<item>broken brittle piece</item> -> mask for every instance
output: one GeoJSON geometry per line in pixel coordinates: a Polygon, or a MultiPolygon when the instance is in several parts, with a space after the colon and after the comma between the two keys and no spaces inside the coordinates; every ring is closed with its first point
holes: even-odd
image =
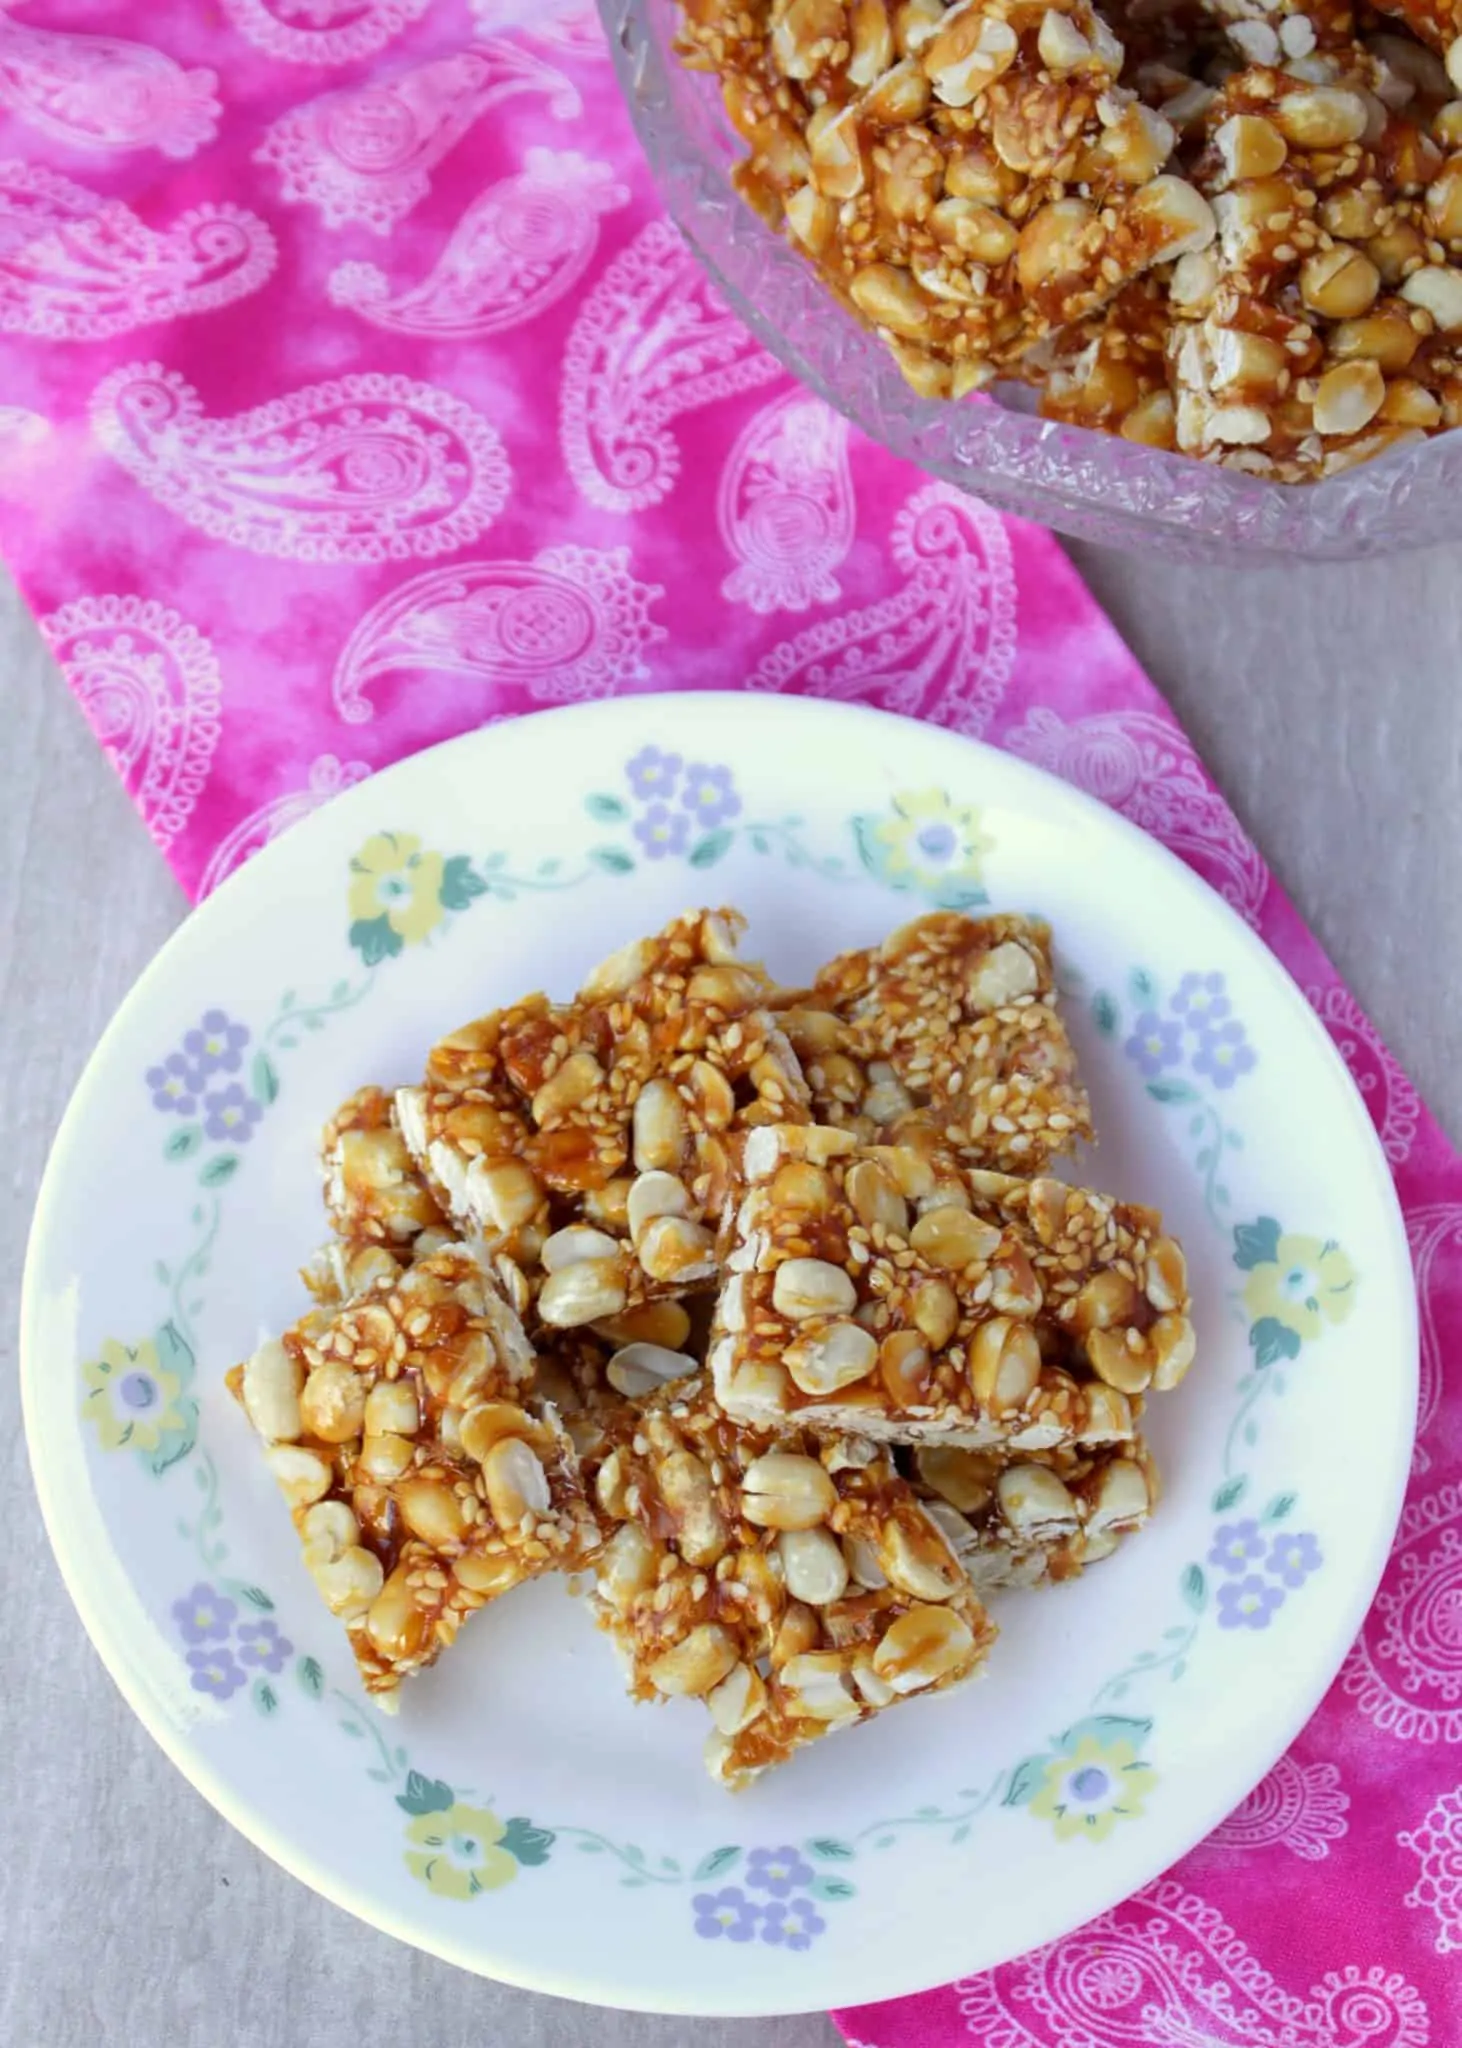
{"type": "Polygon", "coordinates": [[[396,1107],[407,1143],[461,1226],[545,1275],[536,1291],[536,1314],[550,1327],[572,1327],[601,1320],[654,1297],[706,1286],[716,1278],[714,1231],[727,1184],[727,1134],[809,1114],[807,1090],[794,1053],[767,1002],[776,990],[762,968],[739,961],[735,944],[744,920],[725,911],[688,913],[654,937],[627,946],[594,971],[573,1003],[553,1006],[539,996],[456,1032],[432,1050],[423,1087],[400,1091],[396,1107]]]}
{"type": "Polygon", "coordinates": [[[348,1098],[327,1122],[320,1141],[327,1210],[335,1233],[345,1244],[382,1244],[396,1248],[413,1245],[424,1230],[447,1230],[446,1218],[404,1142],[395,1118],[392,1091],[369,1085],[348,1098]]]}
{"type": "Polygon", "coordinates": [[[703,1698],[714,1722],[705,1753],[712,1776],[737,1788],[827,1733],[862,1722],[913,1693],[943,1690],[975,1674],[996,1633],[951,1551],[886,1454],[864,1441],[821,1443],[796,1427],[747,1432],[728,1420],[700,1380],[669,1386],[609,1429],[604,1454],[593,1463],[595,1492],[608,1539],[596,1563],[595,1610],[622,1655],[632,1696],[643,1701],[683,1696],[703,1698]]]}
{"type": "Polygon", "coordinates": [[[820,1431],[858,1430],[880,1440],[1030,1451],[1131,1440],[1138,1396],[1177,1385],[1195,1355],[1184,1258],[1155,1212],[1045,1178],[1025,1181],[961,1166],[951,1153],[909,1143],[859,1148],[848,1133],[825,1127],[787,1127],[751,1133],[741,1149],[746,1191],[726,1232],[727,1279],[717,1304],[709,1360],[716,1397],[734,1420],[759,1427],[794,1420],[820,1431]]]}
{"type": "Polygon", "coordinates": [[[1113,1553],[1122,1537],[1144,1526],[1158,1498],[1158,1474],[1149,1449],[1140,1434],[1130,1444],[1094,1449],[1079,1447],[1016,1458],[936,1444],[906,1454],[912,1483],[980,1594],[1064,1581],[1113,1553]]]}
{"type": "Polygon", "coordinates": [[[807,1075],[815,1112],[822,1122],[850,1129],[866,1140],[901,1131],[912,1113],[982,1165],[1030,1174],[1092,1133],[1089,1104],[1055,999],[1049,928],[1039,920],[1010,916],[973,917],[936,911],[903,926],[880,945],[840,955],[819,972],[807,1002],[784,1013],[783,1023],[807,1075]]]}
{"type": "Polygon", "coordinates": [[[525,1407],[535,1360],[520,1323],[468,1247],[451,1245],[377,1279],[341,1306],[314,1309],[281,1338],[264,1342],[229,1381],[268,1448],[265,1460],[291,1507],[311,1575],[330,1610],[344,1621],[368,1691],[385,1696],[407,1675],[432,1664],[472,1610],[543,1571],[575,1568],[597,1547],[597,1527],[583,1494],[573,1448],[551,1409],[525,1407]]]}

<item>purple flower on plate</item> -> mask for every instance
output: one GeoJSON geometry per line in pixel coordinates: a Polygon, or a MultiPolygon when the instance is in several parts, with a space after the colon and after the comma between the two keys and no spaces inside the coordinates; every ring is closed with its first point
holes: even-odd
{"type": "Polygon", "coordinates": [[[714,827],[739,814],[742,808],[741,798],[735,793],[733,772],[725,766],[692,763],[687,767],[681,794],[681,803],[703,826],[714,827]]]}
{"type": "Polygon", "coordinates": [[[761,1941],[771,1945],[783,1945],[793,1951],[806,1950],[817,1936],[825,1930],[826,1922],[808,1898],[793,1898],[768,1905],[762,1909],[761,1941]]]}
{"type": "Polygon", "coordinates": [[[182,1042],[184,1053],[192,1060],[199,1082],[214,1072],[237,1073],[242,1063],[242,1049],[249,1041],[251,1035],[247,1027],[231,1021],[223,1010],[212,1009],[204,1013],[199,1027],[186,1033],[182,1042]]]}
{"type": "Polygon", "coordinates": [[[1125,1053],[1148,1079],[1155,1078],[1163,1068],[1179,1064],[1182,1058],[1181,1027],[1175,1020],[1160,1017],[1154,1010],[1146,1010],[1135,1019],[1132,1034],[1124,1045],[1125,1053]]]}
{"type": "Polygon", "coordinates": [[[647,745],[626,764],[626,776],[632,791],[637,798],[668,797],[673,793],[683,765],[683,758],[676,754],[663,752],[652,745],[647,745]]]}
{"type": "Polygon", "coordinates": [[[1247,1041],[1243,1026],[1235,1020],[1200,1032],[1199,1045],[1192,1062],[1194,1072],[1209,1077],[1220,1091],[1231,1087],[1238,1078],[1255,1067],[1258,1057],[1247,1041]]]}
{"type": "Polygon", "coordinates": [[[192,1116],[197,1108],[197,1093],[201,1079],[181,1052],[173,1052],[161,1063],[146,1070],[145,1082],[151,1092],[153,1106],[161,1112],[192,1116]]]}
{"type": "Polygon", "coordinates": [[[231,1083],[225,1088],[211,1091],[204,1096],[205,1131],[208,1138],[217,1141],[248,1142],[253,1128],[263,1115],[262,1106],[240,1083],[231,1083]]]}
{"type": "Polygon", "coordinates": [[[1223,1524],[1217,1528],[1208,1556],[1209,1564],[1226,1572],[1239,1574],[1244,1573],[1250,1563],[1264,1555],[1266,1543],[1255,1520],[1248,1519],[1232,1524],[1223,1524]]]}
{"type": "Polygon", "coordinates": [[[1285,1596],[1282,1590],[1255,1574],[1251,1574],[1236,1582],[1230,1580],[1218,1589],[1218,1617],[1220,1627],[1228,1629],[1246,1628],[1260,1630],[1267,1628],[1273,1614],[1283,1603],[1285,1596]]]}
{"type": "Polygon", "coordinates": [[[184,1643],[199,1644],[215,1639],[226,1639],[237,1610],[235,1602],[218,1592],[209,1584],[200,1581],[183,1597],[173,1603],[171,1610],[184,1643]]]}
{"type": "Polygon", "coordinates": [[[187,1652],[187,1662],[191,1671],[191,1685],[193,1689],[225,1700],[246,1683],[246,1675],[228,1647],[218,1645],[205,1649],[197,1649],[187,1652]]]}
{"type": "Polygon", "coordinates": [[[664,802],[651,805],[633,828],[634,834],[640,841],[648,858],[654,860],[681,853],[685,847],[689,831],[690,819],[682,812],[673,812],[664,802]]]}
{"type": "Polygon", "coordinates": [[[282,1636],[275,1622],[265,1621],[241,1624],[237,1632],[239,1658],[245,1665],[273,1672],[279,1672],[293,1652],[293,1644],[282,1636]]]}
{"type": "Polygon", "coordinates": [[[1323,1564],[1323,1558],[1316,1537],[1308,1533],[1278,1535],[1270,1545],[1266,1569],[1290,1589],[1296,1589],[1323,1564]]]}
{"type": "Polygon", "coordinates": [[[1226,984],[1224,974],[1217,972],[1206,973],[1190,972],[1184,975],[1171,1001],[1171,1009],[1193,1029],[1201,1032],[1214,1026],[1230,1016],[1231,1004],[1225,992],[1226,984]]]}
{"type": "Polygon", "coordinates": [[[774,1848],[757,1848],[750,1851],[745,1882],[752,1888],[766,1891],[779,1900],[787,1898],[795,1888],[811,1883],[815,1873],[794,1847],[787,1845],[774,1848]]]}
{"type": "Polygon", "coordinates": [[[695,1915],[695,1933],[702,1938],[717,1939],[723,1936],[732,1942],[743,1943],[750,1941],[755,1933],[761,1908],[737,1887],[726,1887],[715,1893],[703,1893],[693,1896],[692,1905],[695,1915]]]}

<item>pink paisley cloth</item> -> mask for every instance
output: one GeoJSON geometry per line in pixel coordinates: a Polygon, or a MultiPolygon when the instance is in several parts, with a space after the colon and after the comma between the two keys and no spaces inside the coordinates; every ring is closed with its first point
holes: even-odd
{"type": "Polygon", "coordinates": [[[835,2016],[862,2048],[1418,2048],[1462,2040],[1462,1389],[1443,1395],[1442,1356],[1462,1331],[1462,1166],[1205,775],[1180,730],[1050,538],[896,464],[794,385],[719,303],[657,206],[591,14],[512,0],[0,1],[0,549],[156,842],[195,899],[329,794],[426,743],[552,702],[727,684],[862,700],[987,738],[1080,784],[1174,847],[1259,930],[1307,991],[1366,1094],[1404,1201],[1424,1307],[1422,1431],[1404,1520],[1382,1592],[1329,1697],[1286,1759],[1199,1851],[1123,1906],[1043,1952],[923,1997],[835,2016]]]}

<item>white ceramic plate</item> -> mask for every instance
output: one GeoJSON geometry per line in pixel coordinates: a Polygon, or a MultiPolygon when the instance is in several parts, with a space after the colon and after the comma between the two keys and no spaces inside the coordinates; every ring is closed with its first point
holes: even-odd
{"type": "Polygon", "coordinates": [[[1415,1321],[1406,1245],[1383,1157],[1343,1066],[1293,986],[1250,931],[1178,862],[1104,809],[1020,762],[927,726],[791,698],[705,695],[612,701],[503,724],[405,762],[346,794],[257,857],[187,922],[120,1011],[75,1096],[46,1177],[26,1276],[23,1369],[28,1430],[43,1510],[75,1603],[125,1696],[183,1772],[244,1832],[309,1885],[400,1938],[507,1981],[610,2004],[731,2015],[874,2001],[994,1965],[1105,1910],[1185,1852],[1254,1786],[1316,1705],[1372,1597],[1398,1510],[1415,1415],[1415,1321]],[[696,901],[737,903],[751,916],[750,948],[790,980],[930,906],[988,902],[1049,915],[1102,1140],[1085,1176],[1164,1209],[1189,1250],[1202,1350],[1187,1383],[1150,1410],[1167,1492],[1151,1530],[1079,1582],[1000,1603],[1002,1634],[983,1682],[836,1737],[737,1798],[704,1777],[698,1706],[631,1707],[612,1655],[561,1581],[538,1584],[479,1616],[391,1720],[364,1704],[341,1632],[315,1600],[285,1511],[222,1381],[226,1367],[303,1306],[294,1271],[323,1233],[312,1146],[323,1116],[355,1085],[416,1075],[430,1041],[467,1017],[539,985],[567,994],[600,955],[696,901]]]}

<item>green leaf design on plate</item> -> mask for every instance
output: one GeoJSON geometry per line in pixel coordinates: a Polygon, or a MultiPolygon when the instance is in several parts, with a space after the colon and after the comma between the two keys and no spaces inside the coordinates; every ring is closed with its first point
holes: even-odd
{"type": "Polygon", "coordinates": [[[600,822],[619,822],[629,817],[629,807],[623,800],[612,794],[604,792],[593,792],[584,799],[584,807],[589,816],[600,822]]]}
{"type": "Polygon", "coordinates": [[[181,1419],[179,1425],[162,1432],[152,1450],[144,1455],[144,1463],[153,1476],[160,1476],[183,1459],[192,1449],[197,1440],[198,1424],[197,1403],[188,1398],[178,1402],[178,1411],[181,1419]]]}
{"type": "Polygon", "coordinates": [[[1193,1088],[1184,1081],[1166,1078],[1158,1078],[1147,1083],[1147,1092],[1151,1099],[1163,1104],[1174,1104],[1199,1100],[1193,1088]]]}
{"type": "Polygon", "coordinates": [[[811,1838],[805,1845],[810,1854],[823,1860],[834,1861],[853,1860],[857,1853],[851,1845],[835,1838],[811,1838]]]}
{"type": "Polygon", "coordinates": [[[731,829],[722,828],[707,835],[694,847],[688,857],[690,866],[699,869],[705,869],[717,863],[729,850],[736,834],[731,829]]]}
{"type": "Polygon", "coordinates": [[[317,1700],[323,1695],[324,1677],[322,1665],[312,1656],[305,1655],[299,1658],[296,1665],[296,1676],[302,1690],[310,1697],[317,1700]]]}
{"type": "Polygon", "coordinates": [[[358,920],[349,927],[348,940],[368,967],[374,967],[387,958],[401,953],[404,941],[391,925],[387,916],[382,915],[370,920],[358,920]]]}
{"type": "Polygon", "coordinates": [[[1222,1513],[1237,1505],[1247,1490],[1248,1481],[1245,1475],[1237,1475],[1225,1481],[1215,1492],[1212,1498],[1212,1508],[1215,1513],[1222,1513]]]}
{"type": "Polygon", "coordinates": [[[1152,1719],[1107,1715],[1094,1715],[1082,1718],[1066,1730],[1060,1739],[1060,1747],[1073,1750],[1083,1739],[1090,1738],[1102,1744],[1125,1741],[1138,1751],[1153,1728],[1152,1719]]]}
{"type": "Polygon", "coordinates": [[[245,1585],[240,1588],[241,1597],[256,1609],[263,1612],[273,1612],[274,1603],[268,1594],[256,1585],[245,1585]]]}
{"type": "Polygon", "coordinates": [[[194,1376],[195,1358],[193,1351],[173,1321],[169,1318],[154,1333],[153,1343],[160,1368],[176,1376],[184,1388],[190,1385],[194,1376]]]}
{"type": "Polygon", "coordinates": [[[230,1153],[220,1153],[204,1164],[198,1176],[200,1185],[210,1188],[219,1187],[227,1183],[235,1174],[241,1163],[239,1155],[230,1153]]]}
{"type": "Polygon", "coordinates": [[[1016,1768],[1002,1800],[1003,1806],[1014,1807],[1026,1805],[1033,1799],[1043,1780],[1049,1759],[1044,1755],[1027,1756],[1016,1768]]]}
{"type": "Polygon", "coordinates": [[[1104,991],[1098,991],[1091,1000],[1091,1013],[1098,1030],[1105,1036],[1112,1037],[1117,1030],[1119,1013],[1114,999],[1104,991]]]}
{"type": "Polygon", "coordinates": [[[1276,1219],[1263,1217],[1253,1223],[1236,1226],[1234,1230],[1235,1251],[1234,1262],[1242,1270],[1251,1270],[1257,1266],[1276,1262],[1281,1227],[1276,1219]]]}
{"type": "Polygon", "coordinates": [[[525,1867],[535,1867],[547,1863],[555,1837],[552,1831],[535,1826],[525,1817],[513,1817],[507,1823],[499,1846],[525,1867]]]}
{"type": "Polygon", "coordinates": [[[633,857],[619,848],[606,846],[590,849],[589,859],[603,871],[613,874],[623,874],[633,871],[635,864],[633,857]]]}
{"type": "Polygon", "coordinates": [[[449,911],[457,911],[467,908],[473,900],[486,893],[486,884],[476,875],[469,857],[461,855],[448,859],[445,864],[439,894],[442,906],[449,911]]]}
{"type": "Polygon", "coordinates": [[[1250,1332],[1250,1342],[1254,1349],[1256,1364],[1261,1368],[1272,1366],[1280,1358],[1293,1359],[1299,1354],[1301,1341],[1297,1333],[1272,1317],[1264,1317],[1253,1323],[1250,1332]]]}
{"type": "Polygon", "coordinates": [[[693,1881],[704,1881],[727,1875],[741,1859],[742,1851],[738,1845],[725,1845],[711,1852],[698,1863],[692,1874],[693,1881]]]}
{"type": "Polygon", "coordinates": [[[828,1874],[819,1873],[807,1884],[806,1889],[813,1897],[826,1901],[840,1901],[856,1897],[856,1886],[846,1879],[828,1874]]]}
{"type": "Polygon", "coordinates": [[[188,1124],[171,1133],[163,1148],[165,1160],[173,1161],[185,1159],[198,1150],[203,1140],[202,1128],[196,1124],[188,1124]]]}
{"type": "MultiPolygon", "coordinates": [[[[404,1793],[397,1795],[396,1803],[404,1811],[414,1816],[418,1816],[437,1811],[447,1811],[455,1802],[455,1795],[451,1786],[443,1781],[432,1780],[412,1769],[408,1774],[404,1793]]],[[[353,1724],[342,1724],[350,1732],[353,1724]]]]}
{"type": "Polygon", "coordinates": [[[1157,984],[1151,973],[1141,968],[1134,968],[1129,977],[1129,989],[1134,1002],[1140,1005],[1155,1004],[1157,997],[1157,984]]]}
{"type": "Polygon", "coordinates": [[[1294,1493],[1284,1493],[1276,1496],[1269,1502],[1263,1511],[1261,1520],[1266,1523],[1278,1522],[1288,1516],[1292,1511],[1296,1503],[1297,1497],[1294,1493]]]}
{"type": "Polygon", "coordinates": [[[267,1107],[276,1100],[279,1092],[279,1080],[277,1072],[267,1053],[262,1050],[256,1054],[251,1071],[251,1085],[256,1098],[267,1107]]]}
{"type": "Polygon", "coordinates": [[[1187,1566],[1181,1576],[1180,1585],[1183,1601],[1195,1612],[1202,1612],[1206,1604],[1207,1588],[1205,1576],[1200,1566],[1195,1563],[1187,1566]]]}
{"type": "Polygon", "coordinates": [[[265,1717],[273,1715],[279,1704],[277,1695],[272,1687],[264,1679],[256,1679],[251,1689],[251,1699],[257,1711],[265,1717]]]}

